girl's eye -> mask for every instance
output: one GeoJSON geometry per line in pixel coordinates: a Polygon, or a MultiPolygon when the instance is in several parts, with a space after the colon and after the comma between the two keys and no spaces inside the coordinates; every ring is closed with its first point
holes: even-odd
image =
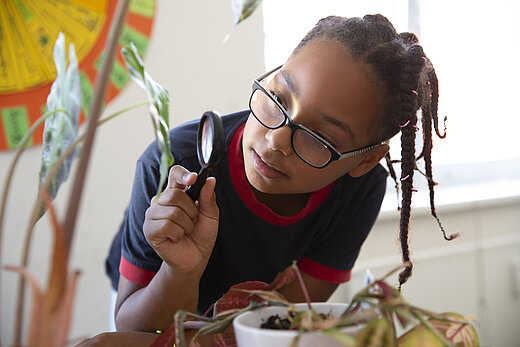
{"type": "Polygon", "coordinates": [[[275,91],[271,90],[270,91],[270,92],[274,99],[281,105],[285,108],[286,106],[284,104],[283,100],[279,97],[275,91]]]}

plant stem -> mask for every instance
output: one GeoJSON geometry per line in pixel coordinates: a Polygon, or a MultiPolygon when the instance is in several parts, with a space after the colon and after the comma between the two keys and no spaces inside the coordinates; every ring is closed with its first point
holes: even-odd
{"type": "Polygon", "coordinates": [[[81,155],[71,192],[66,216],[64,224],[64,228],[66,243],[69,249],[72,242],[76,220],[80,202],[82,195],[85,179],[95,135],[97,122],[100,116],[103,104],[105,94],[108,84],[109,75],[113,65],[116,50],[118,46],[119,38],[123,28],[130,0],[120,0],[114,17],[116,21],[113,26],[112,35],[109,37],[105,46],[105,58],[102,65],[100,74],[96,82],[95,89],[96,90],[88,123],[85,141],[82,155],[81,155]]]}
{"type": "Polygon", "coordinates": [[[18,145],[16,149],[15,155],[8,169],[7,175],[4,181],[0,206],[0,260],[1,258],[1,252],[3,224],[4,219],[5,209],[6,203],[13,174],[16,167],[19,159],[21,155],[24,151],[28,142],[32,137],[34,133],[47,118],[54,114],[58,112],[67,112],[63,109],[57,109],[50,112],[48,112],[42,115],[33,123],[31,127],[24,136],[18,145]]]}
{"type": "MultiPolygon", "coordinates": [[[[111,35],[108,39],[104,50],[106,53],[95,87],[95,93],[90,116],[88,120],[85,143],[82,155],[80,158],[79,166],[74,181],[71,194],[69,200],[68,208],[64,224],[65,240],[68,249],[70,250],[70,246],[72,242],[75,224],[81,198],[92,147],[95,135],[96,126],[101,113],[102,106],[105,94],[108,84],[108,80],[111,70],[120,35],[125,21],[126,15],[129,5],[129,0],[120,0],[114,17],[116,21],[112,28],[111,35]]],[[[20,344],[20,337],[14,340],[15,345],[20,344]]],[[[21,318],[20,325],[19,330],[21,330],[21,318]]]]}
{"type": "Polygon", "coordinates": [[[311,300],[304,282],[298,267],[297,266],[295,261],[292,265],[296,273],[302,290],[309,309],[310,310],[312,310],[311,300]]]}
{"type": "Polygon", "coordinates": [[[201,335],[205,335],[213,333],[217,333],[225,328],[232,322],[234,318],[243,313],[251,310],[266,306],[268,306],[268,304],[264,302],[260,302],[252,301],[244,308],[232,314],[227,316],[220,320],[206,326],[198,330],[196,334],[192,337],[195,342],[201,335]]]}
{"type": "MultiPolygon", "coordinates": [[[[5,209],[13,174],[20,158],[25,149],[27,144],[32,137],[34,133],[47,118],[58,112],[68,112],[63,109],[56,109],[40,116],[31,126],[18,145],[16,149],[15,155],[8,169],[7,175],[4,181],[2,192],[0,207],[0,262],[2,258],[1,249],[2,251],[3,227],[5,209]]],[[[14,341],[20,341],[20,332],[16,329],[14,341]]],[[[1,290],[1,281],[0,283],[0,292],[1,290]]]]}
{"type": "Polygon", "coordinates": [[[429,330],[433,333],[447,346],[452,347],[456,347],[451,341],[447,340],[445,336],[440,333],[429,321],[425,320],[419,312],[413,309],[410,309],[413,315],[429,330]]]}
{"type": "MultiPolygon", "coordinates": [[[[50,169],[45,181],[41,184],[31,215],[29,224],[25,234],[26,234],[22,254],[21,267],[27,267],[32,236],[34,227],[38,220],[39,211],[43,200],[41,192],[47,192],[52,180],[57,173],[63,162],[72,152],[85,138],[86,134],[82,134],[63,152],[50,169]]],[[[19,280],[15,322],[14,332],[13,336],[15,336],[13,347],[17,347],[20,346],[25,294],[25,279],[22,275],[19,280]]],[[[114,118],[124,113],[133,109],[147,104],[147,102],[143,102],[126,108],[113,114],[108,116],[97,123],[97,126],[101,125],[114,118]]]]}
{"type": "Polygon", "coordinates": [[[411,309],[409,310],[414,310],[423,314],[431,318],[445,322],[462,324],[466,324],[469,322],[468,321],[455,318],[445,317],[447,316],[442,316],[436,313],[411,305],[407,306],[411,309]]]}

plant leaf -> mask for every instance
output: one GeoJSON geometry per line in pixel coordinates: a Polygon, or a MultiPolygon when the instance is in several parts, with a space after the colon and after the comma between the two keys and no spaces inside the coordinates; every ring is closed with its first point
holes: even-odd
{"type": "Polygon", "coordinates": [[[30,317],[30,321],[27,340],[27,346],[34,346],[40,339],[43,334],[43,330],[45,313],[45,296],[36,279],[26,268],[14,266],[6,266],[5,269],[11,271],[19,272],[29,283],[32,293],[32,305],[30,317]]]}
{"type": "Polygon", "coordinates": [[[232,6],[234,14],[234,27],[249,17],[255,10],[261,2],[263,0],[232,0],[232,6]]]}
{"type": "Polygon", "coordinates": [[[409,325],[414,321],[414,317],[412,313],[408,311],[405,307],[396,307],[394,310],[396,316],[402,328],[404,328],[409,325]]]}
{"type": "Polygon", "coordinates": [[[386,318],[381,318],[379,319],[375,319],[371,321],[360,331],[356,337],[356,346],[363,347],[363,346],[378,347],[386,347],[395,346],[396,342],[394,338],[390,324],[386,318]]]}
{"type": "Polygon", "coordinates": [[[437,319],[438,318],[430,318],[429,321],[437,330],[455,345],[467,347],[474,346],[479,346],[479,339],[475,328],[466,318],[459,314],[449,312],[451,313],[444,313],[439,315],[439,317],[456,320],[453,321],[437,319]],[[455,321],[464,321],[466,323],[460,323],[455,321]]]}
{"type": "MultiPolygon", "coordinates": [[[[61,109],[66,110],[57,112],[45,120],[43,136],[42,159],[39,177],[40,185],[44,182],[50,169],[64,151],[74,142],[77,137],[78,131],[78,120],[82,101],[82,97],[77,59],[73,43],[69,44],[69,65],[67,69],[66,64],[65,37],[60,33],[53,50],[57,73],[57,77],[52,86],[47,99],[47,111],[50,112],[61,109]]],[[[49,193],[53,199],[56,197],[59,188],[68,178],[71,165],[77,154],[75,149],[63,162],[56,175],[49,186],[49,193]]],[[[43,203],[42,208],[38,218],[42,216],[45,211],[43,203]]]]}
{"type": "Polygon", "coordinates": [[[215,304],[214,309],[214,313],[215,315],[228,310],[237,309],[241,309],[247,307],[249,304],[255,297],[248,292],[241,291],[243,290],[264,290],[267,286],[266,282],[256,281],[248,281],[233,285],[215,304]]]}
{"type": "Polygon", "coordinates": [[[333,339],[341,343],[346,346],[356,347],[356,338],[345,333],[343,333],[336,328],[333,329],[328,329],[323,331],[323,333],[327,335],[333,339]]]}
{"type": "Polygon", "coordinates": [[[232,289],[232,290],[245,292],[251,294],[258,296],[260,298],[265,301],[273,303],[282,303],[288,306],[290,304],[289,302],[283,295],[278,292],[274,291],[258,290],[236,289],[232,289]]]}
{"type": "Polygon", "coordinates": [[[276,291],[282,287],[283,287],[291,283],[296,280],[297,276],[295,266],[291,265],[286,268],[285,268],[283,272],[278,273],[274,280],[265,288],[265,290],[269,290],[276,291]]]}
{"type": "Polygon", "coordinates": [[[169,167],[173,165],[174,159],[171,151],[169,135],[169,93],[163,86],[153,80],[146,71],[143,63],[134,44],[130,41],[130,48],[126,47],[122,48],[122,55],[128,69],[130,76],[141,88],[145,90],[149,106],[149,110],[156,137],[157,143],[161,154],[160,159],[160,178],[157,192],[157,196],[159,196],[167,179],[169,167]]]}
{"type": "Polygon", "coordinates": [[[446,347],[445,343],[432,331],[428,329],[423,325],[417,325],[412,329],[398,339],[398,347],[413,347],[417,346],[428,347],[446,347]]]}

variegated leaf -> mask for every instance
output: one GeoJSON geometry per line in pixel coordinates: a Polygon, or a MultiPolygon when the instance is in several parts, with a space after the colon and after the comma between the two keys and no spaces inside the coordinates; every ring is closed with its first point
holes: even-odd
{"type": "Polygon", "coordinates": [[[146,72],[143,62],[139,55],[136,46],[131,41],[130,48],[123,47],[122,54],[132,80],[145,90],[149,107],[149,111],[153,124],[157,142],[160,152],[160,176],[157,194],[159,196],[161,192],[168,176],[169,167],[173,165],[174,161],[170,146],[169,131],[169,102],[170,100],[168,91],[161,85],[153,80],[150,75],[146,72]]]}
{"type": "Polygon", "coordinates": [[[234,14],[234,25],[237,25],[249,17],[255,10],[261,2],[261,0],[232,0],[232,6],[234,14]]]}
{"type": "MultiPolygon", "coordinates": [[[[53,164],[58,160],[63,152],[76,140],[78,132],[78,120],[82,102],[82,97],[77,59],[73,43],[69,44],[69,65],[67,69],[66,62],[65,37],[60,33],[53,50],[54,58],[56,66],[57,75],[47,99],[47,112],[62,109],[67,112],[59,111],[47,118],[45,121],[43,136],[42,159],[39,176],[40,186],[45,181],[53,164]]],[[[56,197],[58,190],[62,183],[68,179],[71,165],[77,154],[75,149],[63,162],[57,173],[52,179],[49,189],[49,193],[53,198],[56,197]]],[[[43,204],[39,218],[46,211],[43,204]]]]}

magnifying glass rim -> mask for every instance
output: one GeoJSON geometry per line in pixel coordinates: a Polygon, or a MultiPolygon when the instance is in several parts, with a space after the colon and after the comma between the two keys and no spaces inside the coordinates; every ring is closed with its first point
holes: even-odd
{"type": "Polygon", "coordinates": [[[199,124],[198,130],[197,141],[197,154],[199,163],[201,166],[201,168],[205,168],[217,165],[220,158],[220,154],[223,148],[223,130],[220,115],[215,111],[206,111],[203,115],[199,124]],[[208,120],[209,122],[209,131],[212,131],[212,147],[210,156],[208,161],[205,161],[203,153],[202,135],[204,126],[208,120]]]}

